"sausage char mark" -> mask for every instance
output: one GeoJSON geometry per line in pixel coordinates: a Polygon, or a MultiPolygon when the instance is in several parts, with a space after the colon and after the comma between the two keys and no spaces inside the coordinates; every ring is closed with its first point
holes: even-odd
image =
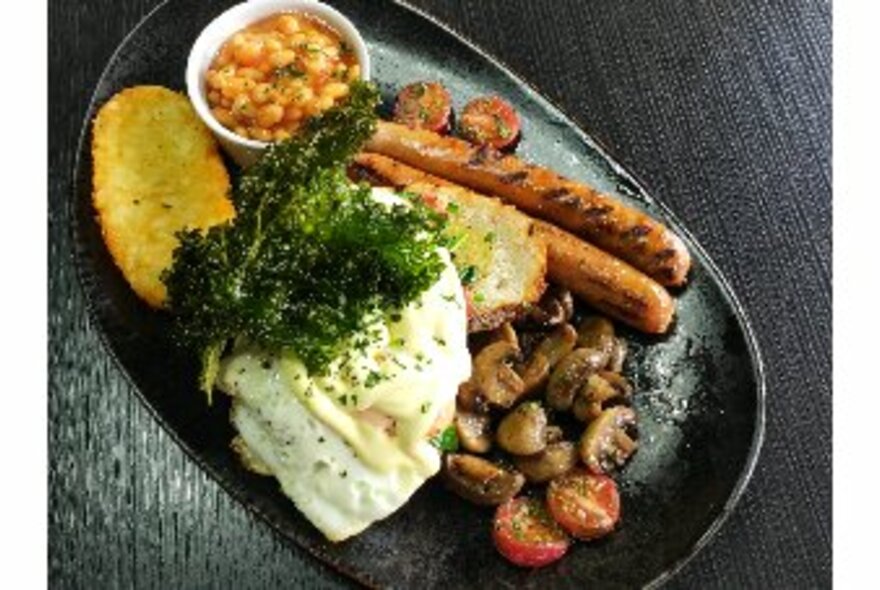
{"type": "Polygon", "coordinates": [[[676,250],[669,248],[667,248],[660,251],[656,254],[657,261],[663,261],[668,260],[676,256],[677,254],[676,250]]]}
{"type": "Polygon", "coordinates": [[[613,207],[610,205],[603,205],[599,206],[593,206],[589,207],[584,210],[584,215],[589,218],[596,218],[603,217],[607,215],[613,211],[613,207]]]}
{"type": "Polygon", "coordinates": [[[510,173],[503,175],[499,178],[499,181],[504,184],[511,185],[519,185],[528,178],[529,173],[523,169],[519,171],[510,173]]]}
{"type": "Polygon", "coordinates": [[[626,231],[624,235],[627,237],[631,237],[637,239],[646,236],[651,233],[652,229],[651,227],[645,224],[637,224],[630,229],[626,231]]]}
{"type": "Polygon", "coordinates": [[[472,155],[467,164],[475,168],[481,166],[491,160],[495,160],[499,158],[500,154],[490,146],[486,145],[483,145],[473,151],[472,155]]]}

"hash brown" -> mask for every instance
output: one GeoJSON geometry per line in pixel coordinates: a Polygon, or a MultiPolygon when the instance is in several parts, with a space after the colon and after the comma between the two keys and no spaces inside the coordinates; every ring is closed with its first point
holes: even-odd
{"type": "Polygon", "coordinates": [[[116,264],[137,295],[153,307],[162,307],[166,299],[166,289],[160,278],[162,271],[169,265],[178,242],[175,234],[185,228],[204,229],[234,218],[234,207],[229,197],[230,181],[213,136],[197,115],[185,96],[161,86],[139,86],[120,91],[101,108],[94,122],[92,150],[93,166],[93,203],[105,242],[116,264]]]}

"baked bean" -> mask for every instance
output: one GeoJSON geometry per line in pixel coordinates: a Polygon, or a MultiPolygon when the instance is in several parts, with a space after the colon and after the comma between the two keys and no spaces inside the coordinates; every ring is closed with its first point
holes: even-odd
{"type": "Polygon", "coordinates": [[[234,34],[220,49],[205,77],[208,103],[218,122],[242,137],[266,141],[281,141],[290,137],[300,128],[307,117],[319,115],[347,97],[350,92],[350,83],[359,78],[361,70],[355,55],[343,41],[339,33],[321,21],[303,13],[290,12],[278,14],[258,22],[234,34]]]}

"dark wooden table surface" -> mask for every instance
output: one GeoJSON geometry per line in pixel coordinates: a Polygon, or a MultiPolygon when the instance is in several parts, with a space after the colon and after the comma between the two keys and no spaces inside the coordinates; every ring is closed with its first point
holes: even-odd
{"type": "MultiPolygon", "coordinates": [[[[748,491],[718,537],[669,586],[679,588],[829,588],[831,581],[831,6],[820,0],[420,0],[414,3],[440,18],[503,60],[566,109],[676,211],[726,273],[754,321],[766,363],[768,379],[768,431],[763,453],[748,491]]],[[[61,588],[197,588],[340,587],[345,582],[280,540],[208,479],[158,426],[105,353],[86,314],[72,264],[64,202],[71,197],[71,173],[77,138],[91,92],[115,46],[159,0],[50,2],[49,389],[49,543],[51,584],[61,588]]]]}

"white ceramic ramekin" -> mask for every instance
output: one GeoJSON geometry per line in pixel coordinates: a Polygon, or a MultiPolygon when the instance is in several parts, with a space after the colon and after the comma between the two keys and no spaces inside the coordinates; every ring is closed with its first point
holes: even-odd
{"type": "Polygon", "coordinates": [[[197,113],[215,135],[223,148],[235,162],[244,167],[253,163],[268,145],[264,142],[241,137],[219,123],[213,116],[207,103],[205,75],[213,59],[221,47],[233,34],[257,21],[281,12],[300,12],[315,16],[335,29],[355,52],[359,63],[362,79],[370,80],[370,61],[365,42],[353,24],[337,10],[317,0],[250,0],[229,9],[212,21],[202,32],[192,47],[187,63],[186,82],[188,95],[197,113]]]}

